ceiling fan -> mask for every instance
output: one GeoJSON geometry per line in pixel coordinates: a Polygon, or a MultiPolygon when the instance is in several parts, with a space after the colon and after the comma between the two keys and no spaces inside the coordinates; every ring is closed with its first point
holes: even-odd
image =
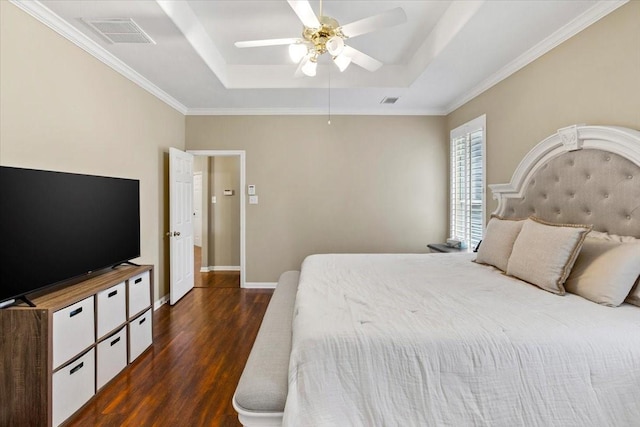
{"type": "Polygon", "coordinates": [[[371,72],[379,70],[383,63],[345,44],[345,40],[384,28],[402,24],[407,20],[404,10],[400,7],[341,26],[336,19],[322,15],[322,0],[320,0],[319,17],[315,14],[308,0],[286,0],[303,24],[302,38],[289,38],[241,41],[234,43],[237,48],[289,45],[289,54],[292,60],[299,64],[295,76],[305,75],[311,77],[316,75],[318,57],[327,52],[341,72],[353,63],[371,72]]]}

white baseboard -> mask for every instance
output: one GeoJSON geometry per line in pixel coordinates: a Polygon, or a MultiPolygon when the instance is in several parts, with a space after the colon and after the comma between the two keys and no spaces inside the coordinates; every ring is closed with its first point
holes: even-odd
{"type": "Polygon", "coordinates": [[[201,272],[222,271],[240,271],[240,266],[210,266],[206,267],[201,267],[201,272]]]}
{"type": "Polygon", "coordinates": [[[244,288],[251,289],[275,289],[277,284],[277,282],[245,282],[245,284],[244,288]]]}
{"type": "Polygon", "coordinates": [[[169,294],[167,294],[163,296],[158,300],[154,303],[154,311],[157,310],[163,305],[169,302],[169,294]]]}

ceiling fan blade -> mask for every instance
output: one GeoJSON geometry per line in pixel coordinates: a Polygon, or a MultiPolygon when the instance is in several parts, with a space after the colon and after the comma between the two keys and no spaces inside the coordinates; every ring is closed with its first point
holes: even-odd
{"type": "Polygon", "coordinates": [[[407,18],[406,14],[402,8],[398,7],[379,14],[344,25],[341,28],[342,34],[349,38],[354,37],[381,29],[401,24],[406,22],[407,18]]]}
{"type": "Polygon", "coordinates": [[[289,4],[294,11],[305,27],[312,28],[319,28],[321,25],[310,4],[308,0],[287,0],[289,4]]]}
{"type": "Polygon", "coordinates": [[[235,46],[239,48],[254,47],[274,46],[279,45],[285,45],[297,43],[304,41],[299,38],[283,38],[281,39],[270,39],[247,41],[243,41],[235,42],[235,46]]]}
{"type": "Polygon", "coordinates": [[[371,57],[360,51],[355,49],[348,46],[344,46],[343,54],[350,58],[353,63],[371,72],[377,71],[383,64],[383,63],[371,57]]]}

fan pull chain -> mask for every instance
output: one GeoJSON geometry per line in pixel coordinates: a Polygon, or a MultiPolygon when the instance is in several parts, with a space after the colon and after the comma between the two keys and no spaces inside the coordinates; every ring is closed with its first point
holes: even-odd
{"type": "Polygon", "coordinates": [[[329,67],[328,80],[328,125],[331,125],[331,67],[329,67]]]}

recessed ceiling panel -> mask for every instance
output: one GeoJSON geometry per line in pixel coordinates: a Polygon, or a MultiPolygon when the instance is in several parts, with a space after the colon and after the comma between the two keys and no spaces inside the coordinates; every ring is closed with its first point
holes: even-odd
{"type": "MultiPolygon", "coordinates": [[[[341,74],[329,58],[320,58],[316,77],[294,78],[297,66],[289,59],[287,46],[239,49],[234,46],[235,41],[300,37],[302,24],[286,0],[185,0],[176,2],[143,0],[89,0],[57,1],[15,3],[26,10],[36,8],[35,16],[52,15],[46,22],[64,35],[148,90],[164,99],[170,98],[190,112],[229,114],[324,114],[329,107],[328,96],[331,90],[331,109],[336,114],[443,114],[510,74],[572,35],[624,4],[624,0],[564,0],[550,1],[528,0],[456,2],[447,0],[427,1],[418,0],[398,1],[330,0],[323,2],[323,14],[335,18],[342,25],[402,6],[408,18],[407,23],[345,40],[348,45],[382,62],[383,66],[373,73],[352,65],[341,74]],[[96,33],[83,19],[133,19],[156,44],[131,43],[112,44],[96,33]],[[400,97],[396,104],[380,104],[384,97],[400,97]],[[176,9],[182,15],[179,20],[169,12],[176,9]]],[[[311,8],[319,15],[320,1],[310,1],[311,8]]]]}

